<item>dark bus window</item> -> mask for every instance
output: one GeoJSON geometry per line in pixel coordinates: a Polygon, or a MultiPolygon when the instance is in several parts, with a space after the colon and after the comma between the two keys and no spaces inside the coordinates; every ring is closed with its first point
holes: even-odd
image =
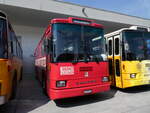
{"type": "Polygon", "coordinates": [[[13,36],[13,55],[17,56],[15,55],[17,55],[16,52],[16,40],[13,36]]]}
{"type": "Polygon", "coordinates": [[[115,41],[115,55],[118,55],[119,53],[119,38],[116,38],[115,41]]]}
{"type": "Polygon", "coordinates": [[[7,58],[8,51],[7,50],[7,27],[6,20],[2,19],[0,19],[0,58],[7,58]]]}
{"type": "Polygon", "coordinates": [[[112,55],[112,40],[109,40],[108,43],[108,51],[109,55],[112,55]]]}
{"type": "Polygon", "coordinates": [[[109,75],[112,75],[113,73],[113,64],[112,59],[107,60],[109,61],[109,75]]]}
{"type": "Polygon", "coordinates": [[[123,47],[122,45],[122,60],[124,61],[126,56],[125,55],[125,48],[124,43],[122,43],[123,47]]]}
{"type": "Polygon", "coordinates": [[[43,39],[40,45],[41,51],[41,55],[44,56],[45,55],[44,46],[44,39],[43,39]]]}
{"type": "Polygon", "coordinates": [[[120,76],[120,63],[118,59],[115,60],[115,66],[116,64],[115,68],[116,66],[115,72],[116,70],[116,75],[119,76],[120,76]]]}

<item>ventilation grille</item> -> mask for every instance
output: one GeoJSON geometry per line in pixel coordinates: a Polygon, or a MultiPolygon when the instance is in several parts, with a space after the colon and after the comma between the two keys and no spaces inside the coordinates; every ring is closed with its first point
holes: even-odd
{"type": "Polygon", "coordinates": [[[148,63],[144,65],[147,67],[150,67],[150,63],[148,63]]]}
{"type": "Polygon", "coordinates": [[[80,71],[92,71],[94,69],[91,67],[80,67],[80,71]]]}

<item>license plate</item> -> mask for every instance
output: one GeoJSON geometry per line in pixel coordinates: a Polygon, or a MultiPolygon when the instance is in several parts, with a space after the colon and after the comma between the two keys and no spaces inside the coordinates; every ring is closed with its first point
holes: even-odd
{"type": "Polygon", "coordinates": [[[85,89],[84,94],[87,94],[92,93],[92,90],[86,90],[85,89]]]}

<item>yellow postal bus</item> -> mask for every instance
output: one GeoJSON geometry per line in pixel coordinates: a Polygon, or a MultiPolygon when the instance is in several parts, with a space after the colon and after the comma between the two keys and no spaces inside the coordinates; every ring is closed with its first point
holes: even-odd
{"type": "Polygon", "coordinates": [[[22,76],[22,51],[21,46],[12,28],[10,23],[8,22],[6,14],[0,11],[0,105],[1,105],[5,103],[12,98],[16,97],[15,96],[17,85],[18,81],[21,80],[22,76]]]}
{"type": "Polygon", "coordinates": [[[117,87],[120,88],[124,88],[142,85],[149,84],[150,84],[150,35],[149,28],[142,27],[138,26],[133,26],[129,28],[124,28],[119,30],[105,35],[108,55],[109,65],[109,71],[111,82],[112,85],[117,87]]]}

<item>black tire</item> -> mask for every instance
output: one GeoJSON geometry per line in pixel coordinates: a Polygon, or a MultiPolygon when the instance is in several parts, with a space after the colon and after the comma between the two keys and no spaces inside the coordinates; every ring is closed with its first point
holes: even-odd
{"type": "Polygon", "coordinates": [[[34,70],[35,70],[35,79],[38,80],[38,71],[36,66],[34,70]]]}
{"type": "Polygon", "coordinates": [[[47,97],[47,89],[46,78],[44,74],[44,72],[42,78],[42,84],[43,92],[47,97]]]}
{"type": "Polygon", "coordinates": [[[20,75],[19,83],[20,82],[23,80],[23,68],[21,68],[20,75]]]}
{"type": "Polygon", "coordinates": [[[12,90],[11,99],[15,99],[17,90],[17,77],[15,76],[13,80],[12,86],[12,90]]]}

